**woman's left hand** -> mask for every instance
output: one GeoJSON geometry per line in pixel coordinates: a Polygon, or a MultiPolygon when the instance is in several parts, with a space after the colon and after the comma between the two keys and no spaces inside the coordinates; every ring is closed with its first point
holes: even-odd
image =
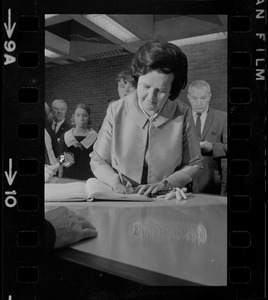
{"type": "Polygon", "coordinates": [[[160,190],[164,189],[165,187],[163,183],[164,182],[159,182],[155,183],[142,185],[138,185],[134,190],[134,193],[137,193],[142,195],[149,196],[149,194],[153,194],[160,190]]]}

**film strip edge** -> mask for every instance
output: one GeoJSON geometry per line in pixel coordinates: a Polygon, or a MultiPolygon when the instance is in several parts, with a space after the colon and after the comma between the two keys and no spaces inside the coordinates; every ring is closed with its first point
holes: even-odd
{"type": "Polygon", "coordinates": [[[43,80],[42,78],[43,58],[41,49],[44,49],[41,32],[42,22],[39,18],[40,13],[29,3],[19,3],[15,1],[4,1],[3,6],[2,34],[3,50],[2,68],[3,82],[3,97],[2,101],[3,131],[2,145],[3,153],[2,159],[3,173],[2,180],[4,189],[3,193],[4,197],[2,202],[3,214],[3,240],[2,244],[3,256],[3,270],[2,293],[3,299],[14,300],[25,296],[35,300],[36,292],[36,285],[40,279],[41,261],[43,242],[43,218],[44,214],[43,177],[43,120],[41,112],[43,112],[43,101],[41,101],[43,80]]]}

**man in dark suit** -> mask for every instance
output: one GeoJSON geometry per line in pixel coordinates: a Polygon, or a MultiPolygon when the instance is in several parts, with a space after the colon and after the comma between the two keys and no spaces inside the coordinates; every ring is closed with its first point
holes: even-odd
{"type": "Polygon", "coordinates": [[[55,99],[52,103],[51,107],[52,109],[53,120],[52,123],[51,127],[55,134],[58,142],[59,142],[61,135],[67,131],[71,128],[71,125],[67,122],[65,118],[67,111],[67,105],[65,101],[61,99],[55,99]]]}
{"type": "Polygon", "coordinates": [[[196,125],[197,134],[200,141],[201,151],[204,158],[203,165],[203,169],[199,176],[193,184],[193,191],[203,193],[219,194],[226,195],[226,168],[223,169],[222,167],[226,158],[227,150],[227,113],[223,111],[213,109],[209,107],[210,100],[212,95],[210,86],[205,80],[196,80],[189,85],[188,92],[188,99],[191,105],[193,114],[194,121],[196,125]]]}

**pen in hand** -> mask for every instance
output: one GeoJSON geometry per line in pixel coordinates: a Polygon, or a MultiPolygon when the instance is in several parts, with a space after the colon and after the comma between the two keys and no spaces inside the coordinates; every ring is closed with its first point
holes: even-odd
{"type": "Polygon", "coordinates": [[[123,185],[124,183],[123,179],[122,174],[119,168],[117,169],[120,180],[123,185]]]}
{"type": "Polygon", "coordinates": [[[124,183],[121,171],[120,171],[118,163],[116,159],[114,157],[114,159],[116,166],[117,170],[120,180],[120,181],[123,185],[124,183]]]}
{"type": "Polygon", "coordinates": [[[126,188],[126,193],[132,193],[133,191],[132,185],[128,182],[130,181],[126,181],[124,180],[118,164],[117,160],[114,158],[117,170],[120,180],[121,184],[125,186],[126,188]]]}

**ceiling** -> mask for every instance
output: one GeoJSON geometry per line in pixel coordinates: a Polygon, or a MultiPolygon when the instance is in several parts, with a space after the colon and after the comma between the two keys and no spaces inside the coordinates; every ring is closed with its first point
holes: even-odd
{"type": "MultiPolygon", "coordinates": [[[[46,67],[50,67],[72,63],[123,55],[133,53],[142,45],[150,40],[170,41],[179,40],[187,44],[190,38],[216,33],[227,32],[227,15],[129,15],[131,14],[123,15],[103,15],[108,17],[136,36],[126,41],[115,36],[107,30],[100,27],[85,15],[71,14],[61,14],[59,15],[46,15],[45,24],[45,46],[46,50],[53,51],[55,57],[49,57],[45,56],[46,67]]],[[[97,17],[102,15],[93,15],[97,17]]]]}

